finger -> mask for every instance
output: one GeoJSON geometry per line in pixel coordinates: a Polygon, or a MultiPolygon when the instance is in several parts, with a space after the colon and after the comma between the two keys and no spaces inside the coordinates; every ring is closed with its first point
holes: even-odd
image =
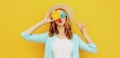
{"type": "Polygon", "coordinates": [[[81,25],[82,24],[79,18],[78,20],[79,24],[81,25]]]}
{"type": "Polygon", "coordinates": [[[86,27],[84,23],[83,26],[84,24],[84,29],[86,27]]]}
{"type": "Polygon", "coordinates": [[[48,14],[45,16],[49,17],[50,15],[50,13],[46,13],[48,14]]]}
{"type": "Polygon", "coordinates": [[[77,21],[76,24],[77,25],[79,26],[79,23],[77,21]]]}
{"type": "Polygon", "coordinates": [[[51,22],[55,20],[50,20],[51,22]]]}
{"type": "Polygon", "coordinates": [[[81,23],[80,19],[79,18],[78,21],[80,25],[81,23]]]}
{"type": "Polygon", "coordinates": [[[82,28],[86,27],[84,25],[84,24],[82,24],[82,28]]]}
{"type": "Polygon", "coordinates": [[[47,12],[46,16],[49,17],[51,12],[47,12]]]}
{"type": "Polygon", "coordinates": [[[84,26],[82,23],[81,25],[82,29],[84,26]]]}

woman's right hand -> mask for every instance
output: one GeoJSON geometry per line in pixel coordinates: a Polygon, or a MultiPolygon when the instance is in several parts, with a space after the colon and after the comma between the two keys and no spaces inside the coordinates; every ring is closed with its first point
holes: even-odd
{"type": "Polygon", "coordinates": [[[55,20],[52,20],[50,16],[50,12],[48,12],[43,20],[43,23],[48,23],[53,21],[55,20]]]}

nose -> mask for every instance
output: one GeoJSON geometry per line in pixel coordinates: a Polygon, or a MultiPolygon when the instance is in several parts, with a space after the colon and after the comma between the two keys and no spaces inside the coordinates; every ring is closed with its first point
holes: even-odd
{"type": "Polygon", "coordinates": [[[58,21],[63,19],[61,18],[59,18],[58,21]]]}

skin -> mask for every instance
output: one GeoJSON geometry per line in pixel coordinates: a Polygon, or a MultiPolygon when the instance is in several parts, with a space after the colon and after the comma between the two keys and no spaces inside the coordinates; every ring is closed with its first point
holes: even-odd
{"type": "MultiPolygon", "coordinates": [[[[47,23],[49,23],[53,21],[52,18],[51,20],[49,15],[51,14],[48,12],[44,19],[36,24],[32,26],[26,30],[24,31],[28,34],[31,34],[38,28],[47,23]]],[[[62,19],[61,17],[60,19],[55,21],[55,22],[57,25],[58,31],[61,33],[57,34],[57,35],[59,39],[62,39],[67,38],[64,32],[65,27],[64,26],[66,18],[62,19]],[[63,21],[60,23],[59,20],[63,21]]],[[[93,43],[91,39],[88,35],[86,31],[85,25],[81,23],[79,22],[81,21],[77,21],[76,24],[81,32],[85,38],[87,43],[93,43]]],[[[62,10],[58,10],[58,12],[62,13],[63,11],[62,10]]]]}

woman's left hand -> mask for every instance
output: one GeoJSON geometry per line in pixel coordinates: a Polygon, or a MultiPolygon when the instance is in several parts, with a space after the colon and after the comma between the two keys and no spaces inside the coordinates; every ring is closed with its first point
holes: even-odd
{"type": "Polygon", "coordinates": [[[84,33],[86,32],[86,28],[84,24],[81,23],[79,19],[78,19],[76,23],[81,32],[84,33]]]}
{"type": "Polygon", "coordinates": [[[80,23],[80,19],[79,21],[78,19],[76,23],[78,27],[82,33],[85,38],[88,44],[89,43],[93,43],[89,36],[88,35],[86,31],[86,28],[84,24],[80,23]]]}

